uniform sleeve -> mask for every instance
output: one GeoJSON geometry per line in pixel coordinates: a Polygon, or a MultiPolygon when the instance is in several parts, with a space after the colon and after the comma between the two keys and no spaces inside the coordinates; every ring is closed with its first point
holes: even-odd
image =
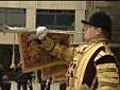
{"type": "Polygon", "coordinates": [[[51,38],[47,37],[46,38],[43,42],[42,40],[42,44],[39,46],[42,48],[49,52],[50,52],[50,54],[57,57],[58,58],[63,59],[67,61],[68,61],[72,60],[73,56],[73,47],[63,45],[56,42],[51,38]]]}
{"type": "Polygon", "coordinates": [[[109,60],[112,58],[102,58],[101,61],[103,62],[98,62],[96,67],[97,71],[98,85],[98,89],[96,90],[120,90],[119,85],[119,77],[118,68],[115,62],[113,61],[115,60],[109,60]]]}

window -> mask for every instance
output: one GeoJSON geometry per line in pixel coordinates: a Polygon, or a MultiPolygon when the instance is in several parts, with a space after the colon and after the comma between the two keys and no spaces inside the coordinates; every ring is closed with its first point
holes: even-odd
{"type": "Polygon", "coordinates": [[[50,29],[55,29],[70,30],[74,30],[74,24],[73,26],[75,19],[75,11],[73,10],[37,10],[36,21],[36,27],[41,26],[45,26],[50,29]]]}
{"type": "Polygon", "coordinates": [[[21,9],[11,8],[0,8],[0,25],[5,25],[14,26],[18,26],[25,27],[25,12],[26,14],[25,9],[21,9]]]}

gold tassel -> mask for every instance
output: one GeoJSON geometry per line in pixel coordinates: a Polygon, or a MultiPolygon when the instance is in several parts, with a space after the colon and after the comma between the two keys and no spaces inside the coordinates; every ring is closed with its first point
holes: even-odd
{"type": "Polygon", "coordinates": [[[35,77],[35,82],[38,83],[39,82],[38,73],[37,75],[37,71],[38,70],[34,71],[35,77]]]}
{"type": "Polygon", "coordinates": [[[10,68],[15,68],[16,67],[15,64],[15,37],[16,39],[15,34],[14,32],[14,38],[12,50],[13,51],[12,58],[12,62],[10,66],[10,68]]]}

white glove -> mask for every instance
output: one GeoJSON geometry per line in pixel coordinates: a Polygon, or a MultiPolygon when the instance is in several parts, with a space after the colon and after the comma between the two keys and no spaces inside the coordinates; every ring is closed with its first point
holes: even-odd
{"type": "Polygon", "coordinates": [[[47,35],[47,28],[43,26],[39,26],[37,29],[37,30],[36,34],[39,40],[43,40],[47,35]]]}

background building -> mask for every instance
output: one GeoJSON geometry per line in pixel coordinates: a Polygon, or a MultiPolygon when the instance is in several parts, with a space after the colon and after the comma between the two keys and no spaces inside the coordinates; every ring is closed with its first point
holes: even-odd
{"type": "MultiPolygon", "coordinates": [[[[85,18],[86,2],[84,1],[0,1],[0,20],[1,18],[0,24],[2,25],[4,24],[12,26],[18,26],[30,28],[35,28],[40,25],[44,25],[48,27],[50,29],[54,29],[71,30],[82,31],[82,25],[80,21],[81,21],[81,19],[85,18]]],[[[3,43],[12,44],[13,39],[13,35],[11,34],[7,35],[9,34],[3,35],[1,32],[0,39],[0,43],[3,43]],[[9,38],[10,37],[12,38],[9,38]]],[[[77,38],[78,36],[80,40],[81,39],[81,35],[77,35],[77,38]]]]}
{"type": "MultiPolygon", "coordinates": [[[[120,4],[119,6],[120,2],[118,1],[82,1],[0,1],[0,25],[4,25],[17,26],[29,28],[35,28],[42,25],[46,26],[50,29],[72,30],[82,32],[82,28],[83,26],[81,23],[81,19],[87,19],[90,15],[96,11],[102,10],[107,12],[111,17],[113,21],[112,40],[116,42],[119,42],[119,25],[120,23],[119,18],[120,12],[119,14],[120,4]]],[[[0,44],[13,44],[13,41],[14,35],[9,33],[3,34],[5,33],[0,33],[0,44]]],[[[83,40],[82,35],[82,34],[80,35],[75,35],[75,39],[74,39],[76,42],[81,41],[83,40]]],[[[16,43],[18,43],[17,41],[16,39],[16,43]]]]}

